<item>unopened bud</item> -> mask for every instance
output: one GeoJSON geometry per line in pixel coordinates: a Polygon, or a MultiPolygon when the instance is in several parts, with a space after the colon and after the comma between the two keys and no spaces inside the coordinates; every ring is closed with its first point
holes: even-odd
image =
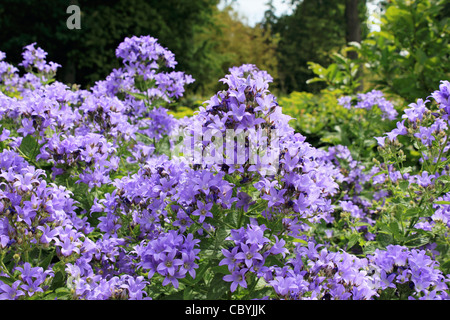
{"type": "Polygon", "coordinates": [[[20,255],[17,253],[13,255],[13,260],[17,263],[20,259],[20,255]]]}

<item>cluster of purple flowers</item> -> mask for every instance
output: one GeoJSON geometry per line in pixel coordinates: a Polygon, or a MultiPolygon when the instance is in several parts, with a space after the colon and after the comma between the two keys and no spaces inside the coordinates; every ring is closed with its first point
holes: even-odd
{"type": "MultiPolygon", "coordinates": [[[[148,111],[148,105],[130,96],[124,100],[118,99],[115,95],[103,90],[109,82],[101,81],[90,90],[72,90],[65,85],[52,79],[59,65],[45,60],[47,53],[31,44],[24,49],[22,66],[26,73],[21,77],[18,69],[1,61],[0,85],[3,91],[0,95],[1,135],[2,146],[10,146],[11,151],[4,150],[0,155],[1,163],[0,177],[2,185],[0,204],[0,249],[3,255],[15,251],[20,252],[0,275],[6,278],[11,278],[11,282],[0,281],[0,294],[2,298],[13,299],[32,295],[36,292],[43,293],[47,290],[56,261],[64,261],[69,278],[68,283],[74,297],[79,299],[142,298],[146,296],[145,288],[148,283],[143,277],[135,274],[134,254],[124,249],[131,241],[115,236],[108,228],[108,213],[104,218],[100,217],[99,229],[106,233],[99,239],[89,237],[94,228],[90,226],[85,215],[77,216],[83,211],[66,188],[47,181],[67,172],[76,183],[86,184],[90,188],[113,184],[111,177],[118,169],[120,158],[117,150],[127,144],[133,157],[142,163],[146,162],[152,152],[147,151],[143,159],[138,153],[144,150],[154,150],[154,146],[137,140],[137,133],[150,137],[154,142],[169,132],[176,123],[163,107],[148,111]],[[51,257],[53,249],[55,256],[45,271],[22,261],[37,248],[51,257]],[[39,167],[43,166],[45,170],[37,169],[24,159],[39,167]],[[34,274],[28,278],[30,267],[34,274]],[[20,273],[20,280],[12,281],[20,273]],[[37,273],[45,276],[37,277],[37,273]]],[[[181,73],[156,73],[154,62],[160,58],[166,59],[168,67],[175,67],[174,55],[159,46],[154,39],[152,48],[145,46],[149,39],[143,37],[125,41],[118,49],[118,56],[124,58],[128,75],[146,75],[146,80],[155,79],[161,95],[173,98],[180,97],[184,91],[183,86],[193,80],[181,73]],[[133,62],[124,50],[128,45],[130,49],[144,50],[146,57],[141,56],[133,62]]],[[[91,212],[118,212],[122,209],[135,218],[136,226],[142,224],[142,233],[139,240],[155,238],[150,236],[148,212],[158,217],[157,208],[167,206],[164,195],[160,204],[154,201],[155,213],[151,208],[151,194],[147,195],[147,207],[143,202],[140,207],[130,208],[127,196],[140,197],[133,194],[120,195],[121,208],[117,205],[114,192],[103,200],[95,199],[91,212]],[[112,201],[117,207],[112,210],[112,201]]],[[[187,240],[184,247],[190,258],[192,251],[187,240]]],[[[185,270],[193,275],[193,268],[185,270]]],[[[171,193],[176,190],[170,185],[171,193]]],[[[0,60],[6,56],[1,53],[0,60]]]]}
{"type": "Polygon", "coordinates": [[[45,174],[43,170],[37,169],[26,164],[20,156],[12,151],[8,152],[4,151],[0,155],[2,159],[0,171],[3,188],[1,192],[1,208],[3,212],[2,219],[1,248],[21,247],[22,243],[35,244],[46,248],[51,241],[55,241],[58,252],[65,256],[77,251],[80,243],[77,239],[82,238],[84,233],[92,230],[86,220],[78,217],[75,211],[75,201],[70,197],[70,193],[64,187],[53,184],[48,185],[43,178],[45,174]]]}
{"type": "Polygon", "coordinates": [[[333,252],[322,245],[318,245],[313,241],[308,241],[308,245],[298,245],[295,251],[296,256],[283,267],[272,267],[272,273],[266,273],[266,281],[272,286],[279,297],[283,299],[362,300],[371,300],[379,297],[386,289],[391,288],[393,296],[404,296],[408,299],[430,300],[448,300],[448,287],[449,277],[445,277],[439,269],[439,264],[426,254],[425,250],[409,249],[405,247],[396,245],[390,245],[384,250],[377,249],[374,253],[361,258],[343,251],[333,252]]]}
{"type": "Polygon", "coordinates": [[[369,300],[375,297],[377,293],[373,278],[368,274],[369,264],[368,260],[359,258],[343,251],[337,252],[330,251],[325,247],[321,249],[322,245],[319,245],[312,241],[308,241],[306,246],[302,245],[298,245],[295,250],[294,256],[285,266],[272,268],[272,272],[266,275],[266,280],[274,289],[276,293],[281,299],[328,300],[369,300]]]}
{"type": "Polygon", "coordinates": [[[33,267],[27,262],[21,266],[17,266],[13,272],[20,274],[20,279],[15,281],[10,285],[4,284],[0,286],[0,300],[12,300],[16,299],[21,296],[32,297],[35,293],[42,292],[49,287],[49,283],[51,279],[54,275],[52,270],[45,270],[41,267],[33,267]]]}
{"type": "Polygon", "coordinates": [[[371,266],[375,266],[378,277],[378,286],[383,290],[387,288],[391,288],[396,289],[397,294],[402,294],[398,292],[402,284],[407,286],[406,292],[409,293],[408,299],[415,299],[424,300],[428,299],[435,300],[448,300],[448,286],[446,283],[450,281],[450,278],[446,277],[438,268],[439,264],[429,256],[425,250],[409,249],[403,246],[395,245],[390,245],[384,250],[377,249],[373,254],[368,256],[371,266]]]}
{"type": "MultiPolygon", "coordinates": [[[[363,109],[370,110],[376,106],[381,110],[381,115],[382,119],[394,120],[397,117],[398,113],[395,109],[393,104],[383,96],[385,95],[382,92],[377,90],[373,90],[366,93],[358,93],[356,99],[356,103],[353,107],[357,109],[363,109]]],[[[338,103],[342,106],[347,109],[352,109],[352,100],[355,100],[350,96],[344,96],[338,99],[338,103]]]]}
{"type": "Polygon", "coordinates": [[[440,89],[433,92],[430,97],[432,97],[438,106],[438,110],[432,112],[426,105],[432,102],[429,100],[418,99],[416,103],[409,104],[409,108],[405,109],[402,118],[403,120],[397,122],[397,127],[383,137],[377,137],[378,144],[382,147],[385,147],[387,137],[390,142],[394,142],[398,136],[405,136],[411,134],[421,142],[424,146],[431,147],[434,140],[440,145],[439,138],[446,135],[446,131],[448,128],[448,113],[450,106],[449,97],[450,83],[447,81],[441,81],[440,89]]]}
{"type": "Polygon", "coordinates": [[[377,166],[373,166],[369,169],[360,161],[354,159],[348,147],[340,145],[328,148],[327,158],[340,170],[336,176],[336,180],[339,184],[339,192],[336,198],[339,199],[336,203],[342,212],[350,214],[349,218],[354,222],[360,223],[360,226],[354,227],[350,227],[359,233],[363,233],[368,240],[374,240],[374,235],[368,231],[367,225],[373,226],[375,223],[375,213],[372,202],[362,195],[364,191],[369,188],[375,190],[374,195],[374,200],[378,201],[388,194],[384,187],[383,183],[385,179],[384,175],[377,166]]]}
{"type": "Polygon", "coordinates": [[[61,65],[52,61],[48,62],[46,60],[47,53],[40,47],[35,47],[36,43],[32,43],[24,48],[24,50],[22,54],[23,60],[19,65],[23,67],[26,72],[21,76],[19,73],[19,69],[8,63],[2,60],[5,58],[5,54],[0,51],[0,85],[5,87],[5,92],[10,93],[21,93],[25,91],[34,90],[42,87],[53,80],[57,70],[61,65]]]}
{"type": "Polygon", "coordinates": [[[42,73],[46,75],[51,75],[46,77],[49,79],[56,73],[58,67],[62,67],[58,63],[52,62],[47,63],[45,57],[46,59],[47,53],[41,48],[35,48],[36,43],[31,43],[33,44],[28,45],[23,49],[25,49],[22,54],[23,60],[19,65],[24,67],[26,71],[32,71],[35,67],[38,73],[42,73]]]}
{"type": "Polygon", "coordinates": [[[265,71],[261,71],[253,65],[242,65],[244,66],[231,68],[230,73],[220,80],[228,86],[228,90],[220,91],[208,100],[205,107],[201,107],[198,113],[183,124],[184,128],[178,130],[184,133],[185,149],[182,158],[203,168],[233,176],[235,181],[239,181],[237,193],[241,196],[240,203],[246,199],[250,202],[254,200],[242,187],[250,184],[260,192],[260,198],[267,201],[267,209],[262,213],[267,217],[283,215],[293,211],[303,218],[309,218],[317,221],[328,218],[332,208],[329,196],[336,193],[337,185],[333,176],[337,169],[326,157],[326,153],[311,146],[302,135],[295,132],[288,122],[291,118],[283,113],[275,98],[267,88],[272,79],[265,71]],[[195,135],[203,135],[204,139],[196,140],[195,135]],[[212,136],[218,139],[213,141],[212,136]],[[216,141],[222,141],[219,145],[216,141]],[[229,136],[230,131],[233,136],[229,136]]]}
{"type": "Polygon", "coordinates": [[[147,277],[150,279],[157,273],[165,278],[162,282],[163,287],[170,283],[177,289],[179,285],[178,279],[183,278],[188,274],[195,279],[197,266],[199,249],[195,248],[200,240],[194,238],[192,234],[184,236],[173,230],[169,230],[169,232],[160,234],[156,239],[144,242],[134,248],[138,259],[137,267],[149,272],[147,277]]]}
{"type": "Polygon", "coordinates": [[[134,36],[124,40],[116,50],[116,56],[122,59],[124,67],[115,70],[104,80],[97,83],[95,91],[110,96],[114,96],[121,92],[127,94],[127,99],[134,100],[133,93],[140,93],[145,95],[147,101],[162,100],[167,102],[180,97],[183,95],[185,86],[195,81],[191,76],[179,71],[164,72],[158,69],[165,67],[171,69],[175,68],[176,63],[174,54],[169,50],[161,46],[157,41],[157,39],[150,36],[134,36]]]}
{"type": "Polygon", "coordinates": [[[256,221],[252,221],[246,228],[243,227],[237,230],[231,230],[231,236],[225,239],[233,241],[233,246],[228,249],[222,249],[222,253],[225,258],[220,261],[219,265],[226,265],[231,274],[223,276],[223,280],[231,283],[230,289],[232,293],[240,286],[247,289],[247,284],[246,279],[249,273],[254,273],[258,277],[263,277],[269,269],[264,263],[269,255],[280,255],[284,258],[289,251],[285,248],[285,240],[279,239],[275,236],[276,241],[272,242],[269,238],[265,237],[264,233],[268,228],[263,225],[258,225],[256,221]]]}
{"type": "Polygon", "coordinates": [[[28,262],[22,263],[23,259],[31,255],[33,248],[40,250],[45,250],[52,247],[59,258],[69,260],[76,259],[86,235],[93,230],[85,218],[77,217],[75,203],[70,194],[64,187],[53,184],[49,184],[43,179],[45,175],[44,171],[27,164],[24,159],[13,151],[3,151],[0,155],[0,179],[3,187],[0,193],[0,207],[2,214],[0,218],[0,251],[3,257],[8,252],[16,254],[14,259],[18,262],[10,272],[4,269],[0,272],[3,277],[10,278],[19,271],[19,279],[10,285],[3,282],[0,288],[0,294],[5,298],[19,297],[23,295],[30,297],[37,292],[43,292],[48,287],[52,272],[51,265],[46,269],[31,266],[28,262]]]}
{"type": "Polygon", "coordinates": [[[6,55],[4,52],[0,51],[0,83],[2,90],[3,91],[7,93],[11,93],[15,91],[15,85],[16,85],[18,81],[16,80],[19,78],[18,74],[17,74],[19,70],[14,66],[10,64],[5,61],[2,61],[5,59],[6,55]]]}

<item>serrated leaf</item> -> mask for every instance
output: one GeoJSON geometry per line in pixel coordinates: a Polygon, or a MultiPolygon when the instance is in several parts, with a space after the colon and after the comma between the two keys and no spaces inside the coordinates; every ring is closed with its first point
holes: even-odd
{"type": "Polygon", "coordinates": [[[385,233],[381,232],[377,235],[376,239],[380,245],[382,247],[386,247],[391,244],[392,244],[393,241],[392,236],[390,233],[385,233]]]}
{"type": "Polygon", "coordinates": [[[391,231],[394,236],[397,237],[400,235],[400,229],[397,221],[394,221],[389,224],[389,226],[391,231]]]}

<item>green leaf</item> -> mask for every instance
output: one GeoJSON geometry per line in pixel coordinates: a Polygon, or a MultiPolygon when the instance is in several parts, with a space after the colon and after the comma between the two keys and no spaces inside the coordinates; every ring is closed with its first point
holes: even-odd
{"type": "Polygon", "coordinates": [[[207,294],[207,299],[210,300],[217,300],[224,296],[228,291],[230,286],[230,284],[224,281],[223,280],[223,275],[221,274],[216,274],[209,284],[209,288],[207,294]]]}
{"type": "Polygon", "coordinates": [[[391,244],[393,243],[393,239],[391,234],[381,233],[381,232],[377,235],[376,239],[380,245],[382,247],[386,247],[391,244]]]}
{"type": "Polygon", "coordinates": [[[308,245],[308,242],[302,239],[294,238],[293,237],[292,242],[304,244],[302,245],[308,245]]]}
{"type": "Polygon", "coordinates": [[[206,272],[209,267],[210,263],[206,261],[202,261],[202,263],[196,271],[196,276],[194,280],[193,278],[193,285],[201,281],[199,280],[204,280],[204,276],[206,272]]]}
{"type": "Polygon", "coordinates": [[[405,213],[406,217],[414,217],[418,215],[420,211],[420,208],[415,207],[407,209],[405,213]]]}
{"type": "Polygon", "coordinates": [[[186,300],[191,300],[192,294],[193,289],[190,287],[186,287],[183,292],[183,299],[186,300]]]}
{"type": "Polygon", "coordinates": [[[56,272],[51,284],[50,289],[55,290],[64,286],[65,282],[64,279],[65,277],[63,273],[61,272],[56,272]]]}
{"type": "Polygon", "coordinates": [[[349,238],[349,240],[347,246],[347,250],[348,250],[354,246],[355,244],[359,242],[360,236],[359,234],[355,233],[353,233],[349,238]]]}
{"type": "Polygon", "coordinates": [[[338,68],[337,64],[331,64],[327,69],[326,76],[327,74],[327,78],[331,81],[333,81],[336,77],[338,73],[338,68]]]}
{"type": "Polygon", "coordinates": [[[404,181],[400,181],[399,184],[400,189],[403,191],[407,191],[409,186],[409,181],[405,180],[404,181]]]}
{"type": "Polygon", "coordinates": [[[450,201],[447,201],[441,200],[439,201],[435,201],[434,204],[437,204],[450,205],[450,201]]]}
{"type": "Polygon", "coordinates": [[[39,145],[34,137],[30,135],[27,135],[27,136],[23,138],[20,146],[19,149],[25,156],[34,161],[39,151],[39,145]]]}
{"type": "Polygon", "coordinates": [[[373,175],[372,175],[371,179],[372,178],[379,175],[383,174],[387,174],[388,173],[387,170],[384,170],[380,171],[376,173],[373,175]]]}
{"type": "Polygon", "coordinates": [[[430,239],[428,237],[418,234],[411,237],[410,237],[408,241],[406,241],[405,246],[413,248],[420,247],[425,245],[430,242],[430,239]]]}
{"type": "Polygon", "coordinates": [[[393,237],[398,237],[400,234],[400,230],[399,225],[397,221],[393,221],[389,224],[390,230],[391,230],[393,235],[395,236],[393,237]]]}
{"type": "Polygon", "coordinates": [[[146,100],[148,99],[147,95],[142,93],[138,93],[127,91],[125,92],[130,95],[139,100],[146,100]]]}
{"type": "Polygon", "coordinates": [[[45,270],[47,269],[52,260],[54,256],[53,250],[52,253],[51,251],[40,264],[39,266],[43,268],[45,270]]]}
{"type": "Polygon", "coordinates": [[[62,287],[55,289],[56,296],[60,299],[63,300],[69,299],[69,298],[71,294],[71,290],[65,287],[62,287]]]}
{"type": "Polygon", "coordinates": [[[236,228],[238,227],[238,221],[239,215],[237,211],[231,211],[229,212],[228,212],[224,220],[226,223],[236,228]]]}
{"type": "Polygon", "coordinates": [[[306,81],[306,84],[309,84],[317,82],[325,82],[326,80],[322,78],[316,77],[309,79],[306,81]]]}
{"type": "Polygon", "coordinates": [[[1,281],[6,284],[8,285],[12,285],[15,281],[14,279],[2,276],[0,276],[0,281],[1,281]]]}
{"type": "Polygon", "coordinates": [[[215,266],[211,268],[214,273],[227,274],[229,274],[230,273],[228,269],[228,266],[224,265],[220,266],[215,266]]]}

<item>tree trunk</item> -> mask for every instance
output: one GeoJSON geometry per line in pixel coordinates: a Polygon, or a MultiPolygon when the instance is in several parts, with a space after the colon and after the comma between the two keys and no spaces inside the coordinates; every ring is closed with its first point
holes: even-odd
{"type": "MultiPolygon", "coordinates": [[[[360,43],[362,39],[361,24],[359,17],[358,6],[358,0],[346,0],[345,5],[346,34],[346,40],[347,44],[350,42],[356,42],[360,43]]],[[[363,91],[363,86],[362,71],[361,65],[357,74],[357,77],[359,77],[360,83],[356,91],[363,91]]],[[[347,51],[347,57],[353,60],[358,58],[357,52],[353,51],[347,51]]]]}
{"type": "MultiPolygon", "coordinates": [[[[361,42],[361,23],[359,18],[358,7],[358,0],[346,0],[345,10],[346,28],[346,43],[353,42],[361,42]]],[[[349,54],[349,58],[354,59],[357,57],[355,52],[351,51],[347,53],[349,54]]]]}

